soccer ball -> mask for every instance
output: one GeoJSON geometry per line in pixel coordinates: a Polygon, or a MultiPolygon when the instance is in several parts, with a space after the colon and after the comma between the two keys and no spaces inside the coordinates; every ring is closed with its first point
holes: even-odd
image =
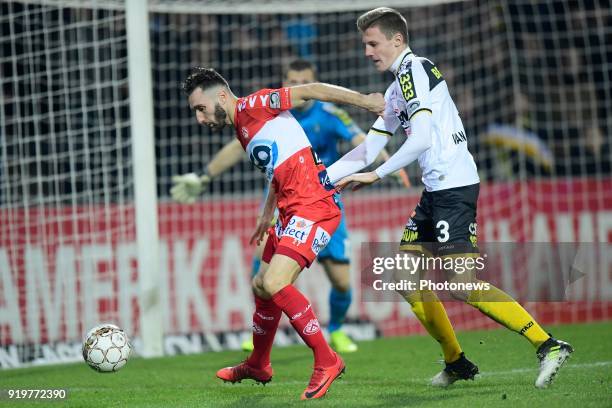
{"type": "Polygon", "coordinates": [[[115,325],[106,323],[97,326],[91,329],[86,335],[82,350],[83,357],[86,363],[93,369],[99,372],[114,372],[119,370],[126,364],[131,352],[132,347],[127,336],[124,331],[115,325]]]}

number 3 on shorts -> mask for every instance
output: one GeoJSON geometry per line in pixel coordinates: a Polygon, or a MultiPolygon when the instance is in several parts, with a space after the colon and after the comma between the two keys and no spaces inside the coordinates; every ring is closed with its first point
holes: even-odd
{"type": "Polygon", "coordinates": [[[448,222],[444,220],[440,220],[436,225],[436,230],[437,228],[439,230],[439,234],[437,238],[439,243],[440,242],[444,242],[448,241],[449,237],[449,224],[448,222]]]}

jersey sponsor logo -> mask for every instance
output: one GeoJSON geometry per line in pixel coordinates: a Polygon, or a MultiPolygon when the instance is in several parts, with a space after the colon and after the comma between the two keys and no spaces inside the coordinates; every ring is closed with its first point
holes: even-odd
{"type": "Polygon", "coordinates": [[[411,229],[409,230],[416,231],[417,229],[417,225],[413,219],[411,218],[410,218],[407,223],[405,227],[407,229],[411,229]]]}
{"type": "Polygon", "coordinates": [[[316,233],[311,246],[311,249],[315,255],[318,255],[320,251],[324,249],[328,244],[330,240],[330,235],[327,231],[320,227],[317,227],[316,233]]]}
{"type": "Polygon", "coordinates": [[[319,181],[326,191],[331,191],[335,189],[334,185],[332,184],[326,169],[324,169],[318,173],[319,181]]]}
{"type": "Polygon", "coordinates": [[[321,165],[322,163],[322,161],[316,152],[312,147],[311,150],[310,148],[313,158],[313,159],[316,165],[321,165]]]}
{"type": "Polygon", "coordinates": [[[432,62],[428,60],[423,58],[421,61],[424,69],[428,77],[429,81],[429,86],[430,90],[431,90],[440,83],[445,80],[444,79],[442,74],[439,70],[432,62]]]}
{"type": "MultiPolygon", "coordinates": [[[[393,108],[394,112],[406,134],[406,135],[410,135],[410,128],[409,115],[404,109],[405,103],[401,102],[400,103],[400,99],[393,99],[393,108]]],[[[410,104],[416,103],[421,104],[417,101],[415,101],[410,104]]]]}
{"type": "Polygon", "coordinates": [[[413,231],[407,228],[406,228],[403,233],[402,240],[401,238],[401,243],[406,243],[415,242],[418,238],[418,231],[413,231]]]}
{"type": "Polygon", "coordinates": [[[248,104],[250,108],[254,108],[259,99],[260,105],[264,108],[267,104],[267,100],[268,102],[269,95],[252,95],[248,97],[248,104]]]}
{"type": "Polygon", "coordinates": [[[276,142],[262,139],[258,140],[254,139],[247,147],[249,150],[249,159],[259,170],[265,173],[267,179],[271,181],[275,165],[278,158],[278,148],[276,142]]]}
{"type": "Polygon", "coordinates": [[[401,91],[403,96],[406,101],[409,101],[416,97],[416,93],[413,79],[410,70],[406,70],[398,73],[398,79],[400,86],[401,91]]]}
{"type": "Polygon", "coordinates": [[[434,66],[430,71],[435,77],[437,79],[438,79],[442,78],[442,74],[440,72],[437,67],[434,66]]]}
{"type": "Polygon", "coordinates": [[[239,103],[238,106],[238,110],[239,112],[243,111],[246,107],[246,103],[247,103],[246,99],[242,99],[239,103]]]}
{"type": "Polygon", "coordinates": [[[292,238],[295,245],[306,242],[312,228],[313,222],[307,219],[297,216],[293,216],[289,221],[289,222],[282,232],[283,237],[288,237],[292,238]]]}
{"type": "Polygon", "coordinates": [[[401,241],[403,243],[416,241],[418,238],[418,227],[413,219],[416,215],[416,211],[413,210],[407,223],[405,227],[401,241]]]}
{"type": "Polygon", "coordinates": [[[275,233],[278,238],[279,238],[282,236],[283,230],[282,224],[279,218],[276,219],[275,228],[275,233]]]}
{"type": "Polygon", "coordinates": [[[469,239],[473,247],[477,247],[477,223],[475,222],[469,224],[469,232],[470,234],[469,239]]]}
{"type": "Polygon", "coordinates": [[[270,108],[275,109],[280,109],[281,107],[281,102],[280,95],[278,91],[275,91],[270,93],[270,102],[269,104],[270,108]]]}
{"type": "Polygon", "coordinates": [[[320,331],[320,326],[318,321],[315,317],[315,319],[311,319],[303,329],[303,333],[306,335],[313,335],[320,331]]]}
{"type": "Polygon", "coordinates": [[[242,127],[241,130],[242,137],[245,139],[248,139],[249,137],[249,133],[247,128],[246,127],[242,127]]]}
{"type": "Polygon", "coordinates": [[[452,135],[453,141],[456,145],[462,142],[467,142],[467,138],[464,132],[462,131],[458,131],[460,132],[452,133],[452,135]]]}

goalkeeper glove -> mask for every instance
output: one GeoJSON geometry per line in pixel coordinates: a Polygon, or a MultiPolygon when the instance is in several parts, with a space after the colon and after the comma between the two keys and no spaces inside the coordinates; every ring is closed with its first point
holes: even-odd
{"type": "Polygon", "coordinates": [[[172,198],[178,202],[183,203],[194,203],[199,195],[205,191],[212,178],[207,174],[200,176],[194,173],[188,173],[188,174],[173,176],[172,180],[174,184],[170,191],[172,198]]]}

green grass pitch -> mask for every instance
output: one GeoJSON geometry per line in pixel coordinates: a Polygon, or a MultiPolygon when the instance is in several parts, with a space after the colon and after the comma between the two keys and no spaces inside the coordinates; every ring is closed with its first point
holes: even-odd
{"type": "Polygon", "coordinates": [[[311,353],[304,345],[273,350],[274,380],[264,387],[248,381],[238,384],[225,384],[215,378],[217,368],[237,363],[245,357],[245,352],[212,353],[147,360],[134,358],[119,373],[99,374],[87,367],[85,363],[60,366],[48,366],[0,372],[0,389],[68,388],[68,397],[66,401],[38,402],[0,400],[0,406],[24,407],[28,406],[131,407],[282,407],[307,404],[325,407],[512,407],[572,407],[576,408],[612,406],[612,322],[602,323],[550,327],[557,337],[571,342],[576,350],[549,389],[537,390],[533,385],[537,371],[537,363],[533,348],[521,337],[506,330],[463,332],[458,335],[467,356],[479,365],[481,373],[475,381],[460,382],[447,389],[434,389],[428,385],[428,379],[442,368],[439,347],[431,338],[424,336],[380,339],[361,343],[359,352],[345,356],[348,372],[331,387],[327,396],[323,400],[300,402],[299,398],[309,379],[312,362],[311,353]]]}

